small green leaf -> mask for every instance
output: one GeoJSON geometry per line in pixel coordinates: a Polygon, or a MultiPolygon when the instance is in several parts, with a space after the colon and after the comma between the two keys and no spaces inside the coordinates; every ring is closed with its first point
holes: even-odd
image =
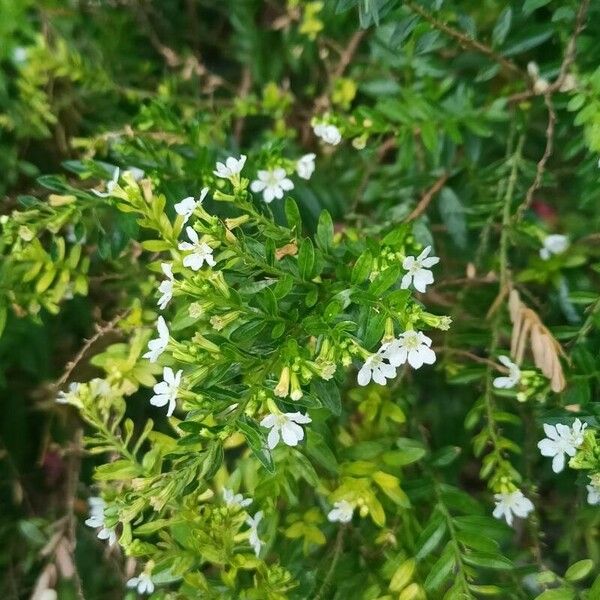
{"type": "Polygon", "coordinates": [[[298,254],[298,267],[300,276],[302,279],[309,280],[313,271],[315,260],[315,251],[312,242],[309,238],[305,238],[301,243],[298,254]]]}
{"type": "Polygon", "coordinates": [[[323,210],[320,215],[317,227],[316,240],[318,247],[327,252],[332,247],[334,234],[334,229],[332,219],[330,214],[327,210],[323,210]]]}
{"type": "Polygon", "coordinates": [[[527,16],[534,12],[536,10],[542,7],[547,5],[551,0],[525,0],[524,4],[523,2],[522,12],[527,16]]]}
{"type": "Polygon", "coordinates": [[[354,285],[360,283],[367,279],[372,270],[373,258],[369,250],[365,250],[359,257],[353,267],[351,277],[351,281],[354,285]]]}
{"type": "Polygon", "coordinates": [[[594,564],[591,559],[585,559],[577,562],[570,566],[567,570],[565,574],[565,579],[572,582],[581,580],[588,576],[592,571],[594,564]]]}

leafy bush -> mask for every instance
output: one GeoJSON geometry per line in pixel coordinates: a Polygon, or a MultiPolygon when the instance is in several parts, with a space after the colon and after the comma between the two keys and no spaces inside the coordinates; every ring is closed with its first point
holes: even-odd
{"type": "Polygon", "coordinates": [[[143,2],[0,3],[7,43],[0,58],[0,125],[9,135],[2,141],[6,211],[0,221],[0,382],[7,405],[2,427],[2,536],[3,598],[165,598],[325,599],[600,598],[598,533],[600,496],[598,254],[599,40],[600,6],[586,0],[467,3],[456,1],[342,0],[327,2],[143,2]]]}

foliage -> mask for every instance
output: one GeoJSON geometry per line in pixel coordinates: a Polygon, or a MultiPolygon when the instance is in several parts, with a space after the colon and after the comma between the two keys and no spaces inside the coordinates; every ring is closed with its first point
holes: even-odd
{"type": "Polygon", "coordinates": [[[6,513],[0,521],[3,598],[120,598],[283,598],[445,599],[482,598],[591,599],[600,597],[598,535],[600,498],[598,228],[600,6],[589,2],[416,0],[244,1],[16,3],[0,0],[0,32],[7,41],[0,52],[0,124],[6,210],[0,220],[0,383],[6,402],[0,465],[6,513]]]}

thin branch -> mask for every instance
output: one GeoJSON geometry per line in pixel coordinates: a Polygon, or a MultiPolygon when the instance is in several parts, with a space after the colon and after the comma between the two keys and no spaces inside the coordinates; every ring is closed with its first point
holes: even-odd
{"type": "Polygon", "coordinates": [[[492,360],[484,357],[481,357],[468,351],[463,350],[444,347],[434,348],[434,350],[441,353],[452,354],[465,357],[474,362],[485,364],[490,367],[500,372],[504,373],[508,373],[510,371],[507,368],[492,360]]]}
{"type": "Polygon", "coordinates": [[[543,155],[538,162],[536,166],[536,174],[534,180],[527,191],[525,199],[516,211],[515,220],[517,221],[521,219],[525,211],[531,206],[535,192],[540,188],[547,163],[553,151],[555,127],[557,118],[552,99],[550,94],[544,94],[544,100],[548,113],[548,120],[546,130],[546,143],[543,155]]]}
{"type": "Polygon", "coordinates": [[[576,56],[576,45],[577,39],[581,33],[585,28],[590,0],[582,0],[577,15],[574,29],[565,50],[557,79],[544,90],[538,91],[532,89],[517,93],[507,98],[507,103],[518,103],[536,96],[544,95],[545,96],[551,95],[561,90],[567,78],[569,71],[575,60],[576,56]]]}
{"type": "Polygon", "coordinates": [[[104,325],[101,326],[96,323],[96,333],[84,343],[82,347],[72,360],[68,362],[62,375],[54,384],[53,388],[57,389],[61,388],[68,380],[76,366],[80,363],[92,346],[101,338],[114,330],[116,326],[130,311],[126,311],[117,315],[110,321],[104,325]]]}
{"type": "Polygon", "coordinates": [[[449,177],[448,173],[443,173],[436,181],[431,188],[427,190],[411,213],[406,217],[405,222],[413,221],[426,211],[433,198],[443,187],[449,177]]]}
{"type": "Polygon", "coordinates": [[[336,568],[339,557],[343,548],[344,538],[346,527],[342,526],[338,531],[335,543],[333,554],[329,568],[321,585],[318,591],[314,597],[314,600],[320,600],[324,598],[336,568]]]}
{"type": "Polygon", "coordinates": [[[407,0],[405,4],[408,8],[419,15],[428,22],[436,29],[455,39],[462,47],[476,51],[495,61],[508,71],[520,77],[526,76],[521,69],[513,62],[495,51],[490,47],[475,39],[463,32],[450,26],[436,18],[436,17],[421,6],[412,0],[407,0]]]}
{"type": "Polygon", "coordinates": [[[368,31],[359,29],[351,38],[345,48],[341,51],[338,63],[331,73],[328,74],[328,83],[326,91],[314,101],[314,112],[318,112],[327,109],[330,103],[329,96],[332,86],[336,80],[342,77],[352,60],[362,40],[368,31]]]}

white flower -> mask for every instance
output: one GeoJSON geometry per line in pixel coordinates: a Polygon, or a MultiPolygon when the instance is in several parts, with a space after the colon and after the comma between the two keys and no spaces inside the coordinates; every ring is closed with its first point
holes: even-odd
{"type": "Polygon", "coordinates": [[[559,234],[552,234],[545,237],[543,241],[543,246],[539,252],[540,257],[544,260],[550,259],[551,255],[556,255],[564,253],[569,245],[569,239],[567,236],[559,234]]]}
{"type": "Polygon", "coordinates": [[[107,540],[111,547],[116,541],[116,532],[114,528],[109,528],[105,526],[105,522],[104,513],[105,503],[103,499],[99,497],[90,497],[88,500],[90,511],[90,516],[86,519],[85,524],[90,527],[100,529],[97,534],[98,539],[107,540]]]}
{"type": "Polygon", "coordinates": [[[142,169],[135,167],[131,167],[131,166],[126,169],[125,173],[130,173],[135,181],[139,181],[144,177],[145,173],[142,169]]]}
{"type": "Polygon", "coordinates": [[[137,589],[138,594],[151,594],[154,592],[155,586],[151,579],[150,575],[142,571],[139,576],[135,577],[129,579],[126,584],[128,588],[137,589]]]}
{"type": "Polygon", "coordinates": [[[325,142],[332,145],[337,145],[341,142],[342,138],[341,134],[339,130],[335,125],[323,123],[320,123],[313,125],[313,130],[316,136],[323,140],[325,142]]]}
{"type": "Polygon", "coordinates": [[[113,192],[118,185],[120,174],[120,170],[117,166],[113,171],[112,175],[112,179],[106,182],[106,187],[107,191],[103,193],[96,190],[92,190],[93,193],[98,196],[103,198],[111,196],[113,192]]]}
{"type": "Polygon", "coordinates": [[[495,504],[495,508],[493,512],[493,516],[498,519],[504,518],[509,526],[512,526],[514,516],[521,518],[526,518],[530,512],[534,510],[534,506],[530,500],[524,496],[520,489],[512,492],[494,494],[495,504]]]}
{"type": "Polygon", "coordinates": [[[589,484],[591,485],[586,485],[587,493],[588,491],[587,500],[588,504],[593,505],[600,505],[600,487],[593,484],[589,484]]]}
{"type": "Polygon", "coordinates": [[[169,339],[169,331],[165,319],[161,316],[159,316],[157,322],[158,338],[153,339],[148,342],[148,352],[143,355],[143,358],[148,358],[153,363],[157,361],[157,360],[167,347],[169,339]]]}
{"type": "Polygon", "coordinates": [[[310,417],[299,412],[290,413],[270,414],[261,420],[260,425],[271,429],[267,440],[269,449],[275,448],[282,437],[285,444],[289,446],[296,446],[304,437],[304,432],[302,428],[299,424],[306,424],[312,421],[310,417]]]}
{"type": "Polygon", "coordinates": [[[193,213],[196,208],[201,205],[207,194],[210,188],[206,187],[201,190],[201,194],[197,202],[193,197],[189,197],[185,198],[180,202],[174,205],[175,210],[177,214],[183,217],[183,223],[187,223],[187,222],[193,213]]]}
{"type": "Polygon", "coordinates": [[[112,389],[110,384],[107,380],[99,378],[94,378],[89,382],[89,386],[90,392],[93,397],[100,397],[104,398],[108,396],[112,393],[112,389]]]}
{"type": "Polygon", "coordinates": [[[382,356],[380,351],[369,356],[359,371],[357,379],[359,385],[365,386],[372,380],[381,385],[386,385],[386,380],[396,377],[396,368],[384,361],[384,357],[382,356]]]}
{"type": "Polygon", "coordinates": [[[552,468],[555,473],[559,473],[563,470],[565,463],[565,455],[572,457],[576,454],[577,448],[583,443],[584,437],[584,433],[587,423],[583,423],[577,418],[571,427],[560,423],[555,426],[548,424],[542,425],[547,436],[538,443],[538,447],[541,452],[542,456],[553,457],[552,464],[552,468]]]}
{"type": "Polygon", "coordinates": [[[315,160],[316,156],[313,152],[302,156],[296,163],[296,171],[299,177],[306,180],[309,180],[314,172],[315,168],[315,160]]]}
{"type": "Polygon", "coordinates": [[[223,498],[225,502],[228,507],[237,507],[244,508],[248,506],[253,502],[252,498],[244,498],[242,494],[234,494],[232,490],[228,488],[223,488],[222,492],[223,498]]]}
{"type": "Polygon", "coordinates": [[[60,391],[56,398],[56,402],[62,404],[71,404],[76,406],[79,405],[78,393],[79,391],[79,383],[75,382],[69,383],[68,391],[60,391]]]}
{"type": "Polygon", "coordinates": [[[250,526],[249,537],[249,542],[258,558],[261,548],[264,543],[258,536],[258,526],[263,517],[263,511],[258,511],[254,517],[248,517],[246,520],[246,524],[250,526]]]}
{"type": "Polygon", "coordinates": [[[212,254],[213,250],[209,245],[204,242],[200,242],[197,233],[191,226],[186,227],[186,232],[191,242],[180,242],[179,249],[183,251],[192,251],[183,260],[183,265],[190,268],[195,271],[199,270],[205,262],[211,267],[216,264],[212,254]]]}
{"type": "Polygon", "coordinates": [[[114,528],[103,527],[97,534],[97,538],[103,540],[107,540],[109,545],[109,546],[113,546],[117,540],[116,532],[114,528]]]}
{"type": "Polygon", "coordinates": [[[418,369],[424,364],[430,365],[435,363],[436,359],[435,352],[430,348],[432,340],[421,332],[413,330],[408,330],[400,335],[391,342],[384,345],[380,351],[383,357],[389,360],[392,366],[397,367],[408,362],[413,368],[418,369]]]}
{"type": "Polygon", "coordinates": [[[162,294],[157,303],[160,309],[164,310],[172,298],[173,294],[174,278],[172,271],[172,266],[168,263],[161,263],[161,269],[167,278],[159,284],[158,291],[162,294]]]}
{"type": "Polygon", "coordinates": [[[286,176],[286,171],[282,168],[275,168],[270,170],[259,170],[257,174],[258,179],[252,182],[250,188],[254,193],[262,192],[263,196],[263,200],[267,203],[271,202],[275,199],[283,199],[284,191],[288,191],[294,188],[293,182],[286,176]]]}
{"type": "Polygon", "coordinates": [[[14,48],[11,54],[11,58],[13,62],[19,65],[25,63],[28,57],[28,53],[27,48],[18,46],[14,48]]]}
{"type": "Polygon", "coordinates": [[[434,282],[433,273],[428,269],[438,263],[440,259],[434,256],[428,257],[431,250],[431,246],[427,246],[416,258],[413,256],[408,256],[403,260],[402,267],[408,271],[403,277],[401,283],[401,289],[407,289],[412,284],[417,291],[424,293],[426,290],[426,286],[434,282]]]}
{"type": "Polygon", "coordinates": [[[100,497],[88,497],[89,513],[89,517],[85,520],[85,524],[90,527],[94,528],[103,527],[104,525],[104,512],[105,504],[104,500],[100,497]]]}
{"type": "Polygon", "coordinates": [[[224,163],[218,162],[216,164],[216,169],[213,173],[219,178],[230,179],[238,177],[246,161],[246,156],[242,154],[238,160],[232,157],[228,157],[224,163]]]}
{"type": "Polygon", "coordinates": [[[493,386],[502,389],[510,389],[516,386],[519,382],[521,378],[521,372],[519,366],[512,362],[508,356],[503,355],[498,357],[498,359],[503,365],[509,369],[509,375],[498,377],[493,380],[493,386]]]}
{"type": "Polygon", "coordinates": [[[177,371],[175,374],[170,367],[164,367],[163,374],[163,381],[155,385],[153,389],[155,395],[150,399],[150,403],[155,406],[161,407],[168,404],[167,416],[171,416],[176,406],[176,402],[179,390],[179,386],[181,382],[182,370],[177,371]]]}
{"type": "Polygon", "coordinates": [[[334,508],[328,513],[327,517],[330,522],[334,522],[347,523],[351,521],[353,515],[354,509],[354,505],[346,500],[342,500],[334,503],[334,508]]]}

